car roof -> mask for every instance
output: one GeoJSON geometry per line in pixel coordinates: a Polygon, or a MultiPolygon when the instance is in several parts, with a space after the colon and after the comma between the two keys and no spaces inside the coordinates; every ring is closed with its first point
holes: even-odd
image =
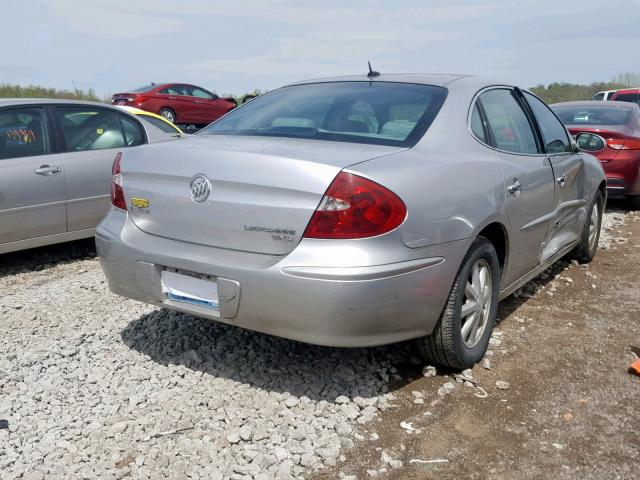
{"type": "Polygon", "coordinates": [[[49,98],[2,98],[0,101],[0,107],[4,106],[25,105],[43,104],[74,105],[86,106],[87,105],[114,108],[111,105],[99,102],[90,101],[49,98]]]}
{"type": "Polygon", "coordinates": [[[383,74],[373,77],[369,77],[365,74],[361,75],[342,76],[311,79],[292,83],[286,86],[318,83],[341,82],[388,82],[431,85],[445,87],[450,87],[455,83],[468,85],[475,84],[480,88],[484,86],[495,85],[512,85],[511,83],[502,81],[496,81],[487,77],[461,74],[410,73],[390,73],[388,74],[383,74]]]}
{"type": "Polygon", "coordinates": [[[567,106],[586,107],[602,107],[600,108],[608,107],[628,109],[634,109],[638,108],[638,104],[634,102],[612,101],[605,101],[607,102],[600,101],[586,100],[584,101],[576,101],[560,102],[548,105],[551,107],[567,106]]]}
{"type": "Polygon", "coordinates": [[[631,88],[626,88],[617,90],[616,93],[622,94],[623,93],[640,93],[640,87],[635,87],[631,88]]]}

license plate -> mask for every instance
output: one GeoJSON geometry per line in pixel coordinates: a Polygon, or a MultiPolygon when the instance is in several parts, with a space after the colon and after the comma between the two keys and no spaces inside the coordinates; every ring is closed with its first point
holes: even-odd
{"type": "Polygon", "coordinates": [[[165,270],[161,272],[161,281],[162,291],[166,294],[168,299],[175,302],[184,303],[198,306],[217,311],[219,311],[219,303],[218,298],[217,283],[213,280],[197,278],[193,276],[165,270]]]}
{"type": "Polygon", "coordinates": [[[123,105],[127,102],[123,100],[118,100],[114,103],[117,105],[123,105]]]}

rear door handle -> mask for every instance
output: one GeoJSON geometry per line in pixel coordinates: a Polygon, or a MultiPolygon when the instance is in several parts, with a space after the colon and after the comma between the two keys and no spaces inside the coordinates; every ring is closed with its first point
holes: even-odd
{"type": "Polygon", "coordinates": [[[513,184],[509,185],[506,189],[510,192],[508,193],[514,194],[518,193],[521,189],[522,188],[522,184],[516,179],[515,179],[513,184]]]}
{"type": "Polygon", "coordinates": [[[56,173],[60,173],[62,171],[61,167],[57,166],[50,166],[45,164],[35,170],[35,173],[40,175],[49,176],[50,176],[56,173]]]}
{"type": "Polygon", "coordinates": [[[556,181],[560,186],[564,186],[566,181],[566,174],[563,173],[562,175],[556,178],[556,181]]]}

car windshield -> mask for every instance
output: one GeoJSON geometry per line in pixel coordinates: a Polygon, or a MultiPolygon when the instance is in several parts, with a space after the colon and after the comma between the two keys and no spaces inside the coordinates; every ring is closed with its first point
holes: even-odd
{"type": "Polygon", "coordinates": [[[152,90],[157,87],[157,84],[151,84],[131,90],[131,93],[143,93],[148,92],[152,90]]]}
{"type": "Polygon", "coordinates": [[[573,106],[553,106],[552,108],[564,124],[573,125],[625,125],[630,123],[633,112],[632,108],[627,108],[600,106],[594,106],[577,105],[573,106]]]}
{"type": "Polygon", "coordinates": [[[308,84],[285,87],[258,97],[205,128],[199,135],[242,135],[299,138],[397,146],[411,146],[417,142],[432,122],[445,99],[447,90],[439,86],[368,81],[364,82],[339,82],[308,84]]]}

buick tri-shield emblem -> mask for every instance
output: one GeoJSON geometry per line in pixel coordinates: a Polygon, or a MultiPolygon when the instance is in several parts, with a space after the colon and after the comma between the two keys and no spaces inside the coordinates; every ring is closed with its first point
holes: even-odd
{"type": "Polygon", "coordinates": [[[201,203],[205,201],[208,197],[211,189],[211,185],[209,179],[205,176],[201,174],[198,174],[191,179],[190,188],[191,198],[196,202],[201,203]]]}

